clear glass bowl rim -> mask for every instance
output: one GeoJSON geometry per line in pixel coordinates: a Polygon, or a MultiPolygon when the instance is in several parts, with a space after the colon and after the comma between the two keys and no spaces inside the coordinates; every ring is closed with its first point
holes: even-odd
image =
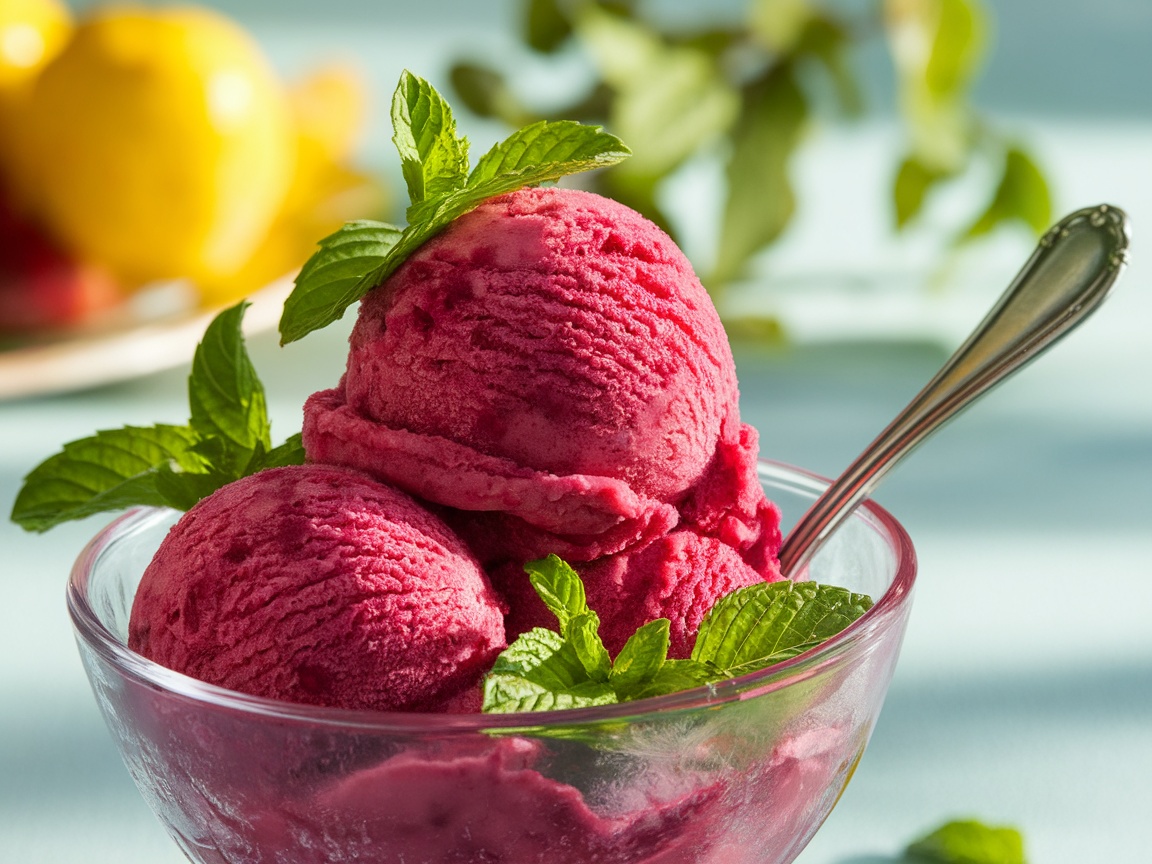
{"type": "MultiPolygon", "coordinates": [[[[70,573],[66,595],[68,609],[78,638],[120,674],[146,687],[194,702],[284,721],[394,733],[459,733],[617,723],[668,712],[710,708],[773,691],[810,677],[886,628],[886,622],[909,602],[917,571],[915,551],[906,530],[889,512],[871,500],[866,500],[851,518],[866,520],[892,548],[896,570],[892,583],[871,609],[836,636],[797,657],[718,684],[647,699],[597,707],[539,712],[500,714],[452,714],[355,710],[284,702],[237,692],[200,681],[160,665],[130,650],[104,625],[87,599],[88,577],[104,550],[124,534],[146,528],[171,511],[152,507],[133,508],[102,529],[82,550],[70,573]]],[[[782,463],[759,460],[760,481],[803,494],[818,495],[831,481],[808,471],[782,463]]]]}

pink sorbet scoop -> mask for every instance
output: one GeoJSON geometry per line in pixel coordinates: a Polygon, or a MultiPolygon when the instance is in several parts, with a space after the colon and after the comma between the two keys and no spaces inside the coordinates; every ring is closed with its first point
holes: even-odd
{"type": "Polygon", "coordinates": [[[389,280],[365,297],[353,332],[346,373],[338,387],[315,394],[305,408],[304,441],[310,460],[357,467],[429,501],[459,510],[446,516],[486,563],[522,561],[552,552],[576,563],[651,542],[684,522],[731,545],[759,570],[776,554],[778,513],[763,498],[755,473],[756,435],[739,421],[736,368],[715,307],[681,252],[660,228],[617,202],[587,192],[533,187],[488,200],[416,251],[389,280]]]}
{"type": "Polygon", "coordinates": [[[273,699],[354,709],[399,710],[447,710],[472,703],[468,695],[506,644],[501,604],[470,551],[441,521],[408,496],[347,468],[312,465],[267,470],[232,483],[198,503],[174,526],[144,574],[132,608],[128,646],[157,663],[212,684],[273,699]]]}

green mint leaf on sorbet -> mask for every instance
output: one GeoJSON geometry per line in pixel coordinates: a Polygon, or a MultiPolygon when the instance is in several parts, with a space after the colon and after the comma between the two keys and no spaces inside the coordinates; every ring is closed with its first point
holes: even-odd
{"type": "Polygon", "coordinates": [[[596,613],[589,609],[583,584],[577,573],[565,562],[554,554],[546,558],[526,564],[525,569],[537,594],[558,620],[562,637],[571,646],[590,681],[604,682],[608,679],[611,668],[611,659],[599,635],[600,620],[596,613]]]}
{"type": "Polygon", "coordinates": [[[555,555],[524,565],[532,585],[549,610],[557,617],[559,631],[537,628],[518,637],[500,656],[484,682],[483,711],[493,713],[543,710],[630,701],[713,684],[789,659],[817,645],[844,629],[873,605],[867,596],[815,583],[763,583],[736,590],[718,600],[701,623],[690,659],[668,659],[670,622],[662,618],[641,625],[612,660],[599,635],[600,618],[588,606],[584,585],[575,570],[555,555]]]}
{"type": "Polygon", "coordinates": [[[600,620],[596,613],[590,610],[573,618],[563,630],[563,635],[573,647],[588,676],[591,681],[601,683],[608,680],[612,669],[612,662],[608,652],[599,635],[600,620]]]}
{"type": "Polygon", "coordinates": [[[542,628],[536,628],[518,637],[499,657],[485,680],[483,702],[485,712],[505,713],[573,708],[615,703],[618,699],[608,683],[591,681],[584,666],[571,643],[558,633],[542,628]]]}
{"type": "Polygon", "coordinates": [[[457,218],[472,210],[486,199],[524,187],[557,180],[564,176],[614,164],[627,157],[628,151],[620,140],[604,132],[601,128],[568,121],[539,121],[514,133],[483,156],[463,187],[440,196],[413,203],[409,210],[409,224],[402,239],[378,267],[363,278],[361,287],[365,293],[383,282],[415,249],[443,230],[457,218]]]}
{"type": "Polygon", "coordinates": [[[534,589],[547,608],[557,617],[562,632],[567,628],[572,619],[588,611],[585,588],[579,576],[571,566],[554,554],[548,557],[527,563],[524,568],[534,589]]]}
{"type": "Polygon", "coordinates": [[[256,461],[255,470],[304,464],[305,454],[303,446],[301,433],[295,433],[278,446],[273,448],[256,461]]]}
{"type": "Polygon", "coordinates": [[[313,330],[319,329],[340,318],[346,308],[359,300],[364,295],[359,286],[364,275],[377,267],[401,238],[402,229],[381,221],[359,220],[347,223],[336,232],[320,241],[318,249],[305,264],[296,278],[294,290],[285,301],[280,323],[281,343],[286,343],[298,340],[313,330]]]}
{"type": "Polygon", "coordinates": [[[663,662],[649,680],[638,682],[633,691],[632,699],[648,698],[682,691],[717,682],[732,676],[717,670],[713,667],[688,659],[670,659],[663,662]]]}
{"type": "Polygon", "coordinates": [[[870,598],[834,586],[784,580],[772,583],[762,583],[735,590],[718,601],[701,622],[691,657],[695,661],[738,674],[795,656],[838,633],[862,615],[872,604],[870,598]]]}
{"type": "Polygon", "coordinates": [[[273,448],[264,389],[247,351],[242,328],[243,317],[249,303],[242,301],[218,314],[210,323],[194,354],[188,384],[190,411],[189,429],[198,437],[191,450],[201,458],[201,465],[191,469],[164,463],[155,467],[165,477],[162,483],[171,507],[185,509],[222,486],[266,468],[303,463],[304,455],[299,435],[294,435],[278,447],[273,448]]]}
{"type": "Polygon", "coordinates": [[[484,682],[483,710],[493,714],[610,704],[634,698],[646,686],[665,661],[668,645],[668,621],[654,622],[641,628],[630,640],[614,664],[599,634],[600,618],[587,605],[585,587],[576,571],[554,554],[524,565],[532,585],[549,610],[557,617],[559,633],[538,627],[518,637],[499,657],[484,682]]]}
{"type": "Polygon", "coordinates": [[[210,466],[204,471],[191,472],[174,470],[170,465],[164,464],[155,467],[150,473],[156,488],[162,497],[162,505],[182,511],[188,510],[200,500],[236,478],[232,473],[216,469],[210,466]]]}
{"type": "Polygon", "coordinates": [[[910,844],[905,851],[905,860],[912,862],[937,862],[941,864],[1026,864],[1023,839],[1019,831],[1010,827],[993,827],[974,820],[960,820],[950,822],[910,844]]]}
{"type": "Polygon", "coordinates": [[[227,483],[269,467],[303,463],[303,451],[298,434],[273,449],[263,389],[245,347],[241,327],[246,302],[221,312],[210,324],[194,355],[189,382],[190,419],[188,425],[127,426],[119,429],[98,431],[95,435],[65,444],[60,452],[48,458],[28,474],[14,504],[11,519],[29,531],[45,531],[63,522],[135,506],[168,506],[183,510],[227,483]]]}
{"type": "Polygon", "coordinates": [[[465,184],[469,171],[468,140],[456,134],[456,125],[450,106],[427,81],[404,71],[393,97],[391,115],[394,132],[393,140],[400,155],[402,171],[413,207],[429,198],[435,198],[454,191],[465,184]]]}
{"type": "Polygon", "coordinates": [[[488,198],[531,185],[554,181],[571,174],[612,165],[630,156],[630,151],[620,140],[597,127],[569,121],[539,121],[516,132],[484,154],[469,174],[467,140],[457,135],[450,106],[428,82],[405,71],[394,94],[392,106],[394,137],[410,198],[407,227],[401,229],[383,223],[351,222],[323,241],[297,277],[294,290],[285,303],[279,329],[282,343],[294,341],[341,318],[347,308],[385,281],[417,248],[488,198]]]}
{"type": "Polygon", "coordinates": [[[670,621],[662,618],[647,623],[628,639],[612,665],[609,681],[617,691],[629,693],[641,692],[649,686],[666,663],[669,644],[670,621]]]}
{"type": "Polygon", "coordinates": [[[558,180],[564,176],[615,164],[630,156],[630,151],[618,138],[604,132],[601,127],[561,120],[557,121],[538,121],[513,133],[503,141],[493,146],[479,161],[468,179],[467,188],[475,195],[489,197],[529,185],[558,180]]]}

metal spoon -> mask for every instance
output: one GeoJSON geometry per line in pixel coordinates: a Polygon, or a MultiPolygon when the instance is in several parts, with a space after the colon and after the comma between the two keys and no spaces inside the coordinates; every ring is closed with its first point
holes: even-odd
{"type": "Polygon", "coordinates": [[[789,576],[806,562],[865,497],[869,495],[892,468],[927,437],[996,384],[1039,355],[1090,315],[1104,299],[1126,263],[1130,233],[1126,213],[1107,204],[1074,212],[1052,227],[1043,237],[1034,253],[987,316],[930,382],[802,516],[784,542],[779,555],[782,574],[789,576]]]}

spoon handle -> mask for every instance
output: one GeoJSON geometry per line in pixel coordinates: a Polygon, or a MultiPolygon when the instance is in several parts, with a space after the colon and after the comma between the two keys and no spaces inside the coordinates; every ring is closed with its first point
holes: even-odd
{"type": "Polygon", "coordinates": [[[1103,301],[1126,262],[1130,231],[1125,212],[1108,204],[1072,212],[1044,235],[1034,253],[987,316],[932,380],[832,485],[819,497],[791,531],[779,552],[781,572],[787,576],[800,567],[896,464],[930,434],[998,382],[1032,360],[1088,316],[1103,301]]]}

